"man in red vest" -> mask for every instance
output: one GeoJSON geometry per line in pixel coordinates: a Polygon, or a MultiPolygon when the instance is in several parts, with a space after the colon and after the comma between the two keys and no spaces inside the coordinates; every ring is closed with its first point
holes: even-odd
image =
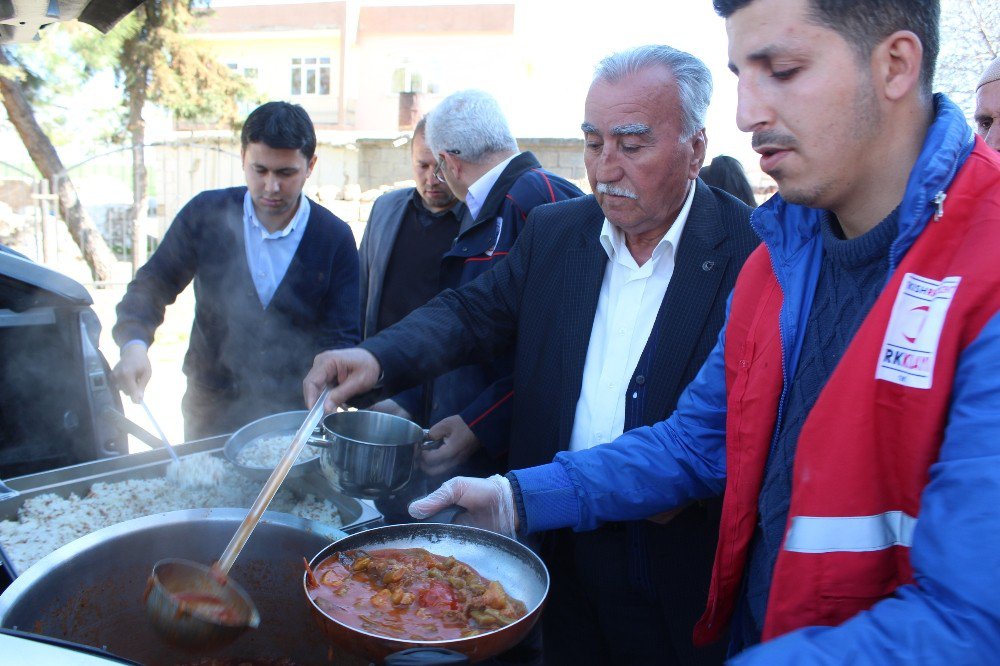
{"type": "MultiPolygon", "coordinates": [[[[719,342],[667,421],[628,432],[611,444],[556,456],[555,462],[483,480],[458,477],[410,508],[418,518],[453,502],[469,509],[467,519],[500,532],[524,534],[566,526],[585,531],[607,521],[633,519],[725,492],[722,522],[707,610],[695,632],[695,642],[712,641],[730,626],[736,663],[995,663],[1000,651],[1000,269],[1000,156],[974,135],[956,105],[931,91],[938,41],[939,3],[913,0],[714,0],[728,27],[730,68],[738,76],[738,125],[751,134],[762,168],[776,180],[780,192],[754,212],[751,223],[763,242],[739,274],[719,342]]],[[[332,399],[358,391],[351,368],[338,368],[341,387],[332,399]]]]}

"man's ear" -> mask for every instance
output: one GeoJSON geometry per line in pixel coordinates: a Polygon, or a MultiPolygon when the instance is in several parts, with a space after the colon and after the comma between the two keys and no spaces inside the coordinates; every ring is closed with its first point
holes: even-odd
{"type": "Polygon", "coordinates": [[[697,178],[706,157],[707,151],[707,133],[705,128],[701,128],[695,133],[690,140],[692,144],[693,154],[689,166],[689,176],[692,180],[697,178]]]}
{"type": "Polygon", "coordinates": [[[882,41],[874,50],[872,56],[873,75],[876,86],[881,86],[884,97],[893,101],[901,99],[920,87],[921,69],[923,57],[923,48],[919,38],[914,32],[904,30],[895,32],[882,41]]]}
{"type": "Polygon", "coordinates": [[[310,177],[318,158],[318,156],[314,154],[310,160],[309,160],[307,169],[306,174],[306,178],[310,177]]]}
{"type": "Polygon", "coordinates": [[[443,154],[445,163],[456,181],[460,181],[461,178],[462,164],[461,160],[456,156],[445,151],[443,154]]]}

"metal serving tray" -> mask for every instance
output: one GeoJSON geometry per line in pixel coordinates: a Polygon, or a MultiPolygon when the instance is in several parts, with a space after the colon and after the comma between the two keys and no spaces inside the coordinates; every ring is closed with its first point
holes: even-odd
{"type": "MultiPolygon", "coordinates": [[[[16,520],[18,511],[27,499],[46,493],[53,493],[62,497],[75,493],[79,496],[85,495],[94,483],[140,479],[163,478],[171,459],[167,451],[162,448],[65,467],[48,471],[6,479],[0,483],[0,520],[16,520]]],[[[342,531],[351,534],[381,524],[382,516],[370,501],[351,498],[334,491],[320,472],[316,471],[285,480],[284,487],[301,496],[310,493],[319,498],[327,499],[337,507],[343,522],[342,531]]],[[[176,445],[174,449],[180,457],[197,453],[208,452],[221,456],[228,434],[176,445]]]]}

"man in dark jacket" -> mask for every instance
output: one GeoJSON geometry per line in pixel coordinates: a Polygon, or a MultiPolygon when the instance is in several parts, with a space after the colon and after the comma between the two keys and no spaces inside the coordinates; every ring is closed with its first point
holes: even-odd
{"type": "Polygon", "coordinates": [[[410,157],[415,187],[389,191],[375,200],[359,247],[362,337],[368,337],[400,320],[412,310],[427,302],[440,291],[440,263],[443,255],[449,251],[458,233],[465,208],[448,187],[434,176],[436,161],[426,142],[426,116],[415,125],[411,143],[410,157]]]}
{"type": "Polygon", "coordinates": [[[189,382],[182,403],[186,440],[230,432],[253,420],[274,413],[301,408],[300,379],[317,351],[331,347],[348,347],[358,342],[358,254],[348,225],[301,193],[315,163],[316,138],[311,120],[300,106],[271,101],[251,113],[242,129],[241,152],[247,186],[200,193],[179,212],[156,251],[136,275],[117,309],[118,319],[112,333],[122,355],[114,371],[122,390],[139,403],[152,372],[147,352],[167,305],[194,279],[195,315],[183,370],[189,382]]]}
{"type": "MultiPolygon", "coordinates": [[[[544,169],[530,152],[520,152],[501,109],[493,97],[477,89],[452,93],[427,116],[426,140],[439,161],[435,174],[468,208],[457,236],[440,263],[441,288],[458,288],[500,264],[522,230],[529,213],[539,205],[581,196],[583,192],[566,180],[544,169]]],[[[413,419],[430,428],[430,437],[445,441],[442,447],[422,457],[422,468],[429,478],[427,484],[415,483],[407,490],[392,518],[407,519],[406,501],[455,473],[489,474],[507,469],[505,457],[510,431],[512,352],[508,352],[459,367],[429,382],[395,396],[390,404],[383,403],[375,407],[413,419]]],[[[393,514],[387,503],[379,507],[393,514]]]]}
{"type": "MultiPolygon", "coordinates": [[[[711,94],[711,74],[697,58],[666,46],[648,46],[615,54],[601,62],[586,101],[583,125],[587,173],[595,196],[537,208],[505,263],[460,290],[443,294],[400,324],[363,343],[362,349],[323,353],[306,381],[307,401],[330,379],[341,383],[332,396],[339,402],[374,383],[382,370],[387,389],[407,385],[459,363],[505,351],[516,341],[510,467],[548,462],[557,451],[588,449],[627,431],[665,418],[712,348],[725,315],[726,300],[742,263],[758,243],[749,226],[749,207],[697,179],[706,151],[704,120],[711,94]]],[[[552,575],[550,598],[542,621],[546,664],[718,664],[724,648],[694,649],[691,630],[704,607],[718,527],[719,502],[694,503],[675,515],[612,524],[586,535],[563,531],[548,536],[541,548],[552,575]]]]}

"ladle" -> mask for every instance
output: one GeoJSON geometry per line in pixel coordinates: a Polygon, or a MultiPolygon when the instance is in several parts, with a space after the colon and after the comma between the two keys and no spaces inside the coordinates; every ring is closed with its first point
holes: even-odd
{"type": "Polygon", "coordinates": [[[260,615],[249,596],[235,581],[227,578],[228,573],[263,513],[323,416],[323,408],[329,393],[328,387],[314,404],[230,542],[217,562],[210,568],[198,563],[180,559],[161,560],[155,564],[146,589],[146,609],[155,629],[168,643],[192,649],[218,647],[233,641],[246,630],[259,626],[260,615]]]}

